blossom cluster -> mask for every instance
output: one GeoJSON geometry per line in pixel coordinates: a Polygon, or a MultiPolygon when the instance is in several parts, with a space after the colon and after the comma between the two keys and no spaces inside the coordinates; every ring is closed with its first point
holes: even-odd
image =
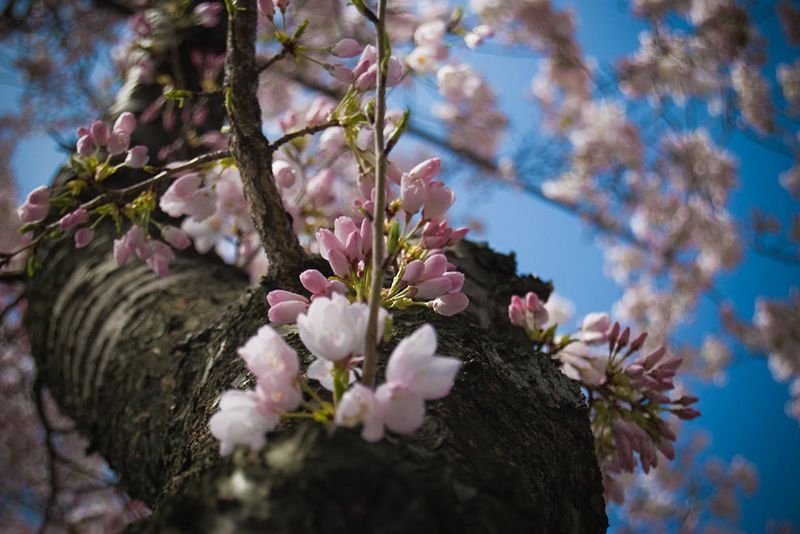
{"type": "MultiPolygon", "coordinates": [[[[451,229],[445,217],[455,198],[453,191],[434,178],[440,170],[441,162],[438,158],[431,158],[420,163],[389,185],[389,199],[384,236],[387,256],[382,267],[393,277],[389,288],[382,289],[382,304],[389,309],[403,309],[413,306],[426,306],[443,315],[453,315],[465,309],[469,301],[463,292],[464,276],[448,261],[442,249],[461,240],[468,233],[466,228],[451,229]]],[[[373,268],[371,252],[373,238],[372,221],[365,215],[372,206],[372,200],[365,199],[359,202],[363,210],[360,218],[341,216],[335,219],[333,230],[322,228],[315,232],[317,250],[328,263],[333,274],[329,279],[317,270],[306,270],[300,277],[300,283],[311,293],[310,297],[282,290],[275,290],[268,295],[269,317],[272,322],[283,323],[294,322],[314,299],[338,293],[362,302],[369,297],[369,274],[373,268]]]]}
{"type": "Polygon", "coordinates": [[[633,338],[629,328],[622,329],[618,323],[613,323],[607,313],[596,312],[586,315],[577,333],[557,337],[554,324],[549,327],[549,312],[535,293],[528,293],[524,298],[514,294],[508,307],[508,315],[512,324],[522,327],[541,351],[544,347],[549,356],[559,362],[562,373],[581,384],[587,392],[597,453],[604,476],[607,495],[618,494],[617,474],[635,471],[638,462],[645,474],[658,465],[658,453],[670,460],[674,459],[674,443],[676,435],[665,415],[672,415],[680,419],[693,419],[700,414],[692,406],[698,399],[686,394],[672,398],[669,394],[676,389],[675,376],[682,363],[681,356],[668,354],[664,345],[646,350],[647,332],[633,338]]]}
{"type": "MultiPolygon", "coordinates": [[[[443,398],[449,394],[461,362],[456,358],[436,355],[437,342],[435,330],[427,323],[398,343],[388,359],[384,382],[374,389],[356,382],[365,351],[368,308],[365,304],[351,301],[336,292],[330,297],[317,297],[297,319],[297,327],[304,346],[315,358],[305,374],[301,373],[298,355],[271,326],[264,326],[237,351],[256,380],[255,388],[249,391],[229,390],[221,395],[218,411],[210,418],[210,432],[220,441],[221,455],[231,454],[236,445],[245,445],[254,450],[260,449],[266,442],[265,434],[275,429],[282,419],[305,418],[342,427],[361,427],[361,436],[368,441],[380,441],[387,430],[400,434],[411,434],[423,425],[425,414],[425,401],[443,398]],[[311,379],[332,393],[332,398],[310,385],[311,379]]],[[[388,314],[381,310],[377,327],[381,333],[388,324],[388,314]]]]}

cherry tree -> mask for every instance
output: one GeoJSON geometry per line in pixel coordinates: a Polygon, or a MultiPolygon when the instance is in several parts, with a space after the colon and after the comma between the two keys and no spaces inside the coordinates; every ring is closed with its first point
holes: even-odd
{"type": "Polygon", "coordinates": [[[684,529],[735,520],[738,495],[758,487],[754,467],[743,457],[693,470],[701,438],[678,442],[682,422],[700,415],[682,377],[719,378],[737,345],[767,356],[776,379],[793,382],[789,416],[800,417],[798,295],[756,301],[754,319],[739,318],[714,285],[720,273],[736,268],[749,249],[789,263],[799,261],[800,218],[757,212],[748,223],[733,216],[728,197],[740,178],[736,156],[724,147],[728,132],[738,130],[794,160],[776,180],[794,199],[800,195],[797,124],[800,107],[800,63],[782,64],[769,73],[759,16],[779,16],[789,44],[800,44],[800,10],[785,2],[775,9],[728,0],[633,0],[628,7],[647,24],[637,51],[609,67],[593,63],[577,42],[575,13],[545,0],[447,2],[230,0],[219,2],[86,1],[6,3],[0,33],[26,86],[20,109],[3,117],[1,273],[3,419],[0,454],[11,475],[0,489],[0,514],[19,530],[119,530],[208,529],[343,530],[357,524],[368,530],[602,531],[607,525],[604,503],[616,503],[632,529],[648,524],[684,529]],[[582,219],[601,238],[610,274],[625,290],[611,312],[591,312],[570,331],[570,304],[547,282],[517,274],[514,260],[474,243],[450,213],[456,197],[449,181],[468,173],[488,185],[519,190],[582,219]],[[492,82],[470,62],[482,50],[535,53],[542,59],[528,90],[542,117],[534,135],[514,144],[492,82]],[[65,163],[53,182],[36,187],[19,206],[8,163],[19,139],[31,131],[48,131],[65,145],[65,163]],[[705,297],[714,300],[727,331],[695,346],[681,341],[678,330],[705,297]],[[419,91],[433,87],[435,98],[419,98],[419,91]]]}

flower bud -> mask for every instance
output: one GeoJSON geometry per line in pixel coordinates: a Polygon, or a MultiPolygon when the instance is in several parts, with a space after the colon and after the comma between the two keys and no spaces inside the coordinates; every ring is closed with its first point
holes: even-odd
{"type": "Polygon", "coordinates": [[[123,112],[117,119],[114,124],[113,131],[125,133],[129,135],[133,133],[135,129],[137,124],[137,120],[134,115],[130,112],[123,112]]]}
{"type": "Polygon", "coordinates": [[[98,120],[93,123],[90,127],[91,136],[96,145],[100,146],[105,145],[109,138],[110,133],[108,125],[103,121],[98,120]]]}
{"type": "Polygon", "coordinates": [[[331,53],[335,56],[345,58],[353,57],[361,53],[362,47],[355,39],[349,38],[344,38],[331,48],[331,53]]]}
{"type": "Polygon", "coordinates": [[[87,246],[93,240],[95,236],[95,232],[90,228],[86,227],[80,229],[75,233],[74,238],[75,247],[79,249],[87,246]]]}
{"type": "Polygon", "coordinates": [[[147,163],[149,159],[147,146],[141,145],[137,145],[129,150],[124,163],[127,167],[136,169],[144,167],[147,163]]]}

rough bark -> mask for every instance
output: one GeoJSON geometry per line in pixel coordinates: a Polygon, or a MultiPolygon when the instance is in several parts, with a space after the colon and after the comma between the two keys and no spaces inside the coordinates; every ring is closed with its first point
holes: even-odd
{"type": "MultiPolygon", "coordinates": [[[[551,288],[534,279],[515,277],[513,259],[467,243],[453,256],[466,272],[473,304],[465,315],[445,319],[425,311],[395,313],[398,338],[425,321],[436,325],[442,353],[461,357],[465,363],[450,397],[429,404],[425,426],[412,437],[390,437],[379,444],[365,444],[356,431],[283,423],[260,454],[237,451],[232,458],[221,459],[206,426],[220,391],[230,387],[250,387],[251,381],[234,350],[266,320],[265,286],[247,290],[239,273],[204,257],[182,257],[172,277],[158,280],[142,265],[115,269],[107,241],[98,240],[88,252],[77,254],[66,244],[49,249],[31,289],[27,320],[34,351],[45,378],[58,400],[119,474],[123,487],[155,508],[154,517],[130,529],[137,532],[407,532],[417,528],[422,532],[600,532],[606,527],[600,477],[594,456],[587,409],[576,386],[560,374],[551,361],[532,352],[521,334],[504,326],[502,305],[510,294],[532,288],[545,296],[551,288]]],[[[288,341],[300,349],[295,329],[284,327],[288,341]]]]}

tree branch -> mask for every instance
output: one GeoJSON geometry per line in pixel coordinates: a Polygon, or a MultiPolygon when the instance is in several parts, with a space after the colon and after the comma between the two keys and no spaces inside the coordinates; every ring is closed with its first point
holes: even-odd
{"type": "Polygon", "coordinates": [[[256,61],[255,42],[258,13],[255,0],[239,0],[234,11],[228,16],[228,38],[225,65],[225,83],[226,99],[231,126],[231,150],[240,172],[245,196],[248,201],[255,227],[261,239],[270,263],[270,271],[278,280],[290,282],[305,256],[294,231],[291,219],[284,209],[272,172],[272,156],[274,149],[263,134],[261,128],[261,112],[256,93],[258,85],[259,69],[256,61]]]}

